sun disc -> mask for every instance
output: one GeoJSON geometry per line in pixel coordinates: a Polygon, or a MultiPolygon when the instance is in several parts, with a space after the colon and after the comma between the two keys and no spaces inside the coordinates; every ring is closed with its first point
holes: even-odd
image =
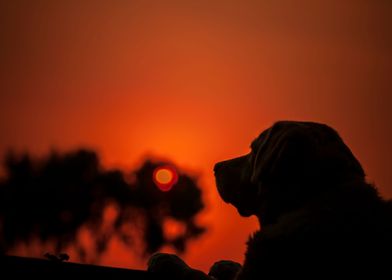
{"type": "Polygon", "coordinates": [[[162,168],[158,170],[156,174],[156,178],[157,182],[158,182],[162,184],[166,184],[170,182],[173,178],[173,173],[169,170],[165,168],[162,168]]]}
{"type": "Polygon", "coordinates": [[[153,177],[154,182],[157,187],[162,191],[169,191],[177,181],[178,177],[176,170],[172,167],[168,166],[159,166],[154,170],[153,177]]]}

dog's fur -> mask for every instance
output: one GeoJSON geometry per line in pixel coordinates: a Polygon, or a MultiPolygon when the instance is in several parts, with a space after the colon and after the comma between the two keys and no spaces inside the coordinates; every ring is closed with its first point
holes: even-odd
{"type": "Polygon", "coordinates": [[[383,269],[383,264],[391,260],[392,245],[392,209],[391,202],[380,198],[375,188],[365,181],[365,174],[359,162],[342,140],[336,131],[324,124],[309,122],[280,121],[265,131],[251,143],[251,153],[241,157],[218,163],[214,167],[218,190],[223,200],[234,205],[242,216],[256,215],[260,222],[261,229],[250,238],[244,264],[235,279],[259,279],[270,273],[276,274],[290,272],[298,276],[310,271],[316,271],[332,275],[336,273],[351,275],[383,269]]]}

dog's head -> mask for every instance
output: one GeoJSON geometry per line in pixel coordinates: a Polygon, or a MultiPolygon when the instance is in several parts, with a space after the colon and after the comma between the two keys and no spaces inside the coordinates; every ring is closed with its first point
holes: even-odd
{"type": "Polygon", "coordinates": [[[299,207],[328,188],[332,188],[348,180],[358,179],[363,180],[365,175],[361,165],[348,148],[335,130],[326,125],[311,122],[280,121],[264,131],[251,143],[251,152],[247,155],[217,163],[214,168],[218,191],[224,201],[233,204],[242,216],[256,215],[265,223],[273,222],[278,216],[299,207]]]}

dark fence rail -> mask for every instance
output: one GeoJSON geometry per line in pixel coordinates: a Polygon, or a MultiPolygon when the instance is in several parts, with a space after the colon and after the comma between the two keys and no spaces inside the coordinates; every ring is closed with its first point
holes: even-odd
{"type": "Polygon", "coordinates": [[[0,279],[66,279],[70,280],[85,279],[93,280],[94,279],[119,279],[136,280],[159,279],[145,271],[101,266],[93,265],[81,264],[69,262],[51,261],[43,259],[28,258],[12,256],[0,256],[0,279]]]}

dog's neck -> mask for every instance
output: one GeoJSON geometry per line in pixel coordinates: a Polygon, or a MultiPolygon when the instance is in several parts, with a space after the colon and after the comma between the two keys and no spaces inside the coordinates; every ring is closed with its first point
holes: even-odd
{"type": "Polygon", "coordinates": [[[279,216],[277,216],[268,220],[263,220],[262,218],[258,217],[260,227],[260,231],[263,232],[263,235],[279,235],[284,233],[288,231],[292,231],[299,226],[300,226],[308,220],[309,216],[308,209],[302,208],[289,212],[285,213],[279,216]]]}
{"type": "Polygon", "coordinates": [[[284,209],[287,211],[275,211],[265,207],[263,209],[259,209],[257,216],[261,230],[270,227],[274,227],[279,224],[283,223],[288,224],[290,220],[295,221],[299,219],[300,221],[305,214],[309,217],[313,214],[314,210],[320,211],[321,210],[330,211],[331,205],[338,209],[340,207],[344,209],[343,204],[347,201],[355,202],[356,203],[364,201],[377,201],[379,196],[377,190],[371,185],[365,182],[364,178],[360,178],[357,180],[352,180],[341,183],[329,188],[323,187],[324,191],[320,192],[309,199],[303,201],[302,205],[298,207],[293,206],[291,209],[284,209]]]}

